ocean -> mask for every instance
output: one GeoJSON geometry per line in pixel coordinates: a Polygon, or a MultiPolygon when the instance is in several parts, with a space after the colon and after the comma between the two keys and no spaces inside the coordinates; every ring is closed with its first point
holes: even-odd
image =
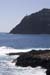
{"type": "Polygon", "coordinates": [[[33,68],[29,66],[27,67],[22,67],[18,66],[20,67],[16,66],[15,67],[15,63],[12,63],[13,59],[17,58],[18,57],[20,56],[10,56],[6,55],[7,53],[16,52],[24,52],[29,51],[33,49],[37,50],[41,49],[41,50],[45,49],[44,50],[48,49],[49,51],[50,47],[50,35],[46,34],[45,35],[43,34],[39,34],[35,35],[34,33],[34,35],[30,34],[31,35],[26,34],[28,35],[24,34],[12,34],[4,33],[0,33],[0,75],[29,75],[27,74],[32,75],[46,75],[46,69],[41,68],[40,66],[33,68]]]}

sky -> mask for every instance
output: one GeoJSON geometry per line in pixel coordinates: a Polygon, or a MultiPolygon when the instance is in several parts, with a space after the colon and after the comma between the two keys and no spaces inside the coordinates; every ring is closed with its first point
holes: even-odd
{"type": "Polygon", "coordinates": [[[6,32],[6,33],[10,32],[10,30],[16,26],[16,25],[20,23],[20,22],[23,18],[24,16],[29,15],[32,13],[36,12],[44,8],[50,8],[50,0],[0,0],[0,32],[6,32]]]}

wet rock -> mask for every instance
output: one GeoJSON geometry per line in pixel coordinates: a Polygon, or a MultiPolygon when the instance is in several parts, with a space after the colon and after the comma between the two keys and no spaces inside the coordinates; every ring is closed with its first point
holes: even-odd
{"type": "MultiPolygon", "coordinates": [[[[15,61],[15,65],[18,66],[26,67],[29,66],[34,67],[41,66],[41,67],[49,70],[50,68],[50,50],[43,50],[35,51],[37,50],[33,50],[28,52],[22,53],[23,52],[19,53],[11,53],[7,55],[20,55],[18,58],[13,60],[12,62],[14,63],[15,61]]],[[[48,70],[47,73],[49,72],[48,70]]]]}
{"type": "Polygon", "coordinates": [[[46,75],[50,75],[50,70],[49,68],[46,72],[46,75]]]}
{"type": "Polygon", "coordinates": [[[24,55],[20,55],[16,60],[17,60],[16,65],[19,66],[25,67],[29,66],[34,67],[40,66],[44,68],[49,69],[50,67],[50,59],[44,59],[39,57],[35,57],[31,55],[23,54],[24,55]]]}

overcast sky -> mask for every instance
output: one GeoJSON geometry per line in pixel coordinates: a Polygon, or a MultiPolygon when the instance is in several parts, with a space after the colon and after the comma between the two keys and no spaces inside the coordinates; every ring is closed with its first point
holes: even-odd
{"type": "Polygon", "coordinates": [[[0,32],[8,32],[20,22],[22,18],[26,15],[28,15],[34,12],[41,10],[43,8],[50,8],[50,0],[0,0],[0,32]]]}

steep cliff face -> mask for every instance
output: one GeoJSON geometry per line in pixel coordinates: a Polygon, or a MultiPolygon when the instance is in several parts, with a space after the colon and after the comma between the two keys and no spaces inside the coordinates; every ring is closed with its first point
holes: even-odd
{"type": "Polygon", "coordinates": [[[20,23],[14,28],[10,31],[10,33],[19,34],[50,34],[50,9],[43,9],[38,12],[32,14],[24,17],[20,23]]]}

